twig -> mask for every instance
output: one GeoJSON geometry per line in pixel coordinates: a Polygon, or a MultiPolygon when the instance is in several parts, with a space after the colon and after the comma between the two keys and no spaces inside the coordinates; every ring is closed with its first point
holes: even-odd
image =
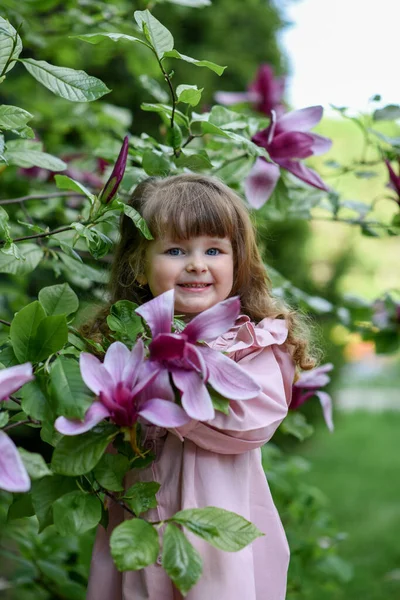
{"type": "Polygon", "coordinates": [[[3,431],[7,431],[13,428],[26,424],[32,423],[38,425],[40,424],[40,421],[35,420],[28,417],[28,419],[16,422],[17,423],[12,423],[8,425],[3,428],[3,431]]]}
{"type": "Polygon", "coordinates": [[[84,197],[84,194],[80,194],[79,192],[63,192],[60,190],[59,192],[55,192],[46,194],[40,194],[28,195],[17,198],[8,199],[0,200],[0,205],[6,205],[18,203],[27,201],[32,200],[45,199],[49,199],[62,197],[66,197],[79,196],[84,197]]]}
{"type": "Polygon", "coordinates": [[[0,323],[4,325],[11,326],[11,323],[2,319],[0,319],[0,323]]]}

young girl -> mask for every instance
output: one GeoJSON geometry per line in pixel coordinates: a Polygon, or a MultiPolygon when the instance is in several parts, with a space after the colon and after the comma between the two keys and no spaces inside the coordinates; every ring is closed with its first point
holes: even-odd
{"type": "MultiPolygon", "coordinates": [[[[204,423],[193,421],[182,427],[170,431],[157,427],[148,427],[144,446],[154,451],[156,458],[149,468],[135,470],[127,476],[126,487],[137,481],[158,481],[161,485],[157,509],[150,510],[147,516],[152,522],[166,519],[181,509],[217,506],[238,513],[256,525],[265,535],[237,553],[222,552],[188,533],[191,542],[202,555],[203,573],[199,581],[185,597],[189,600],[284,600],[289,556],[288,544],[262,468],[260,447],[269,440],[287,413],[296,368],[311,369],[315,362],[308,352],[307,331],[300,317],[271,297],[269,280],[258,251],[250,218],[240,198],[217,179],[195,174],[186,174],[161,179],[150,178],[137,186],[130,203],[145,219],[155,239],[150,242],[144,239],[128,217],[122,216],[120,241],[116,251],[110,281],[111,303],[126,298],[141,304],[170,289],[175,290],[175,312],[187,320],[230,296],[239,295],[243,312],[232,329],[209,345],[226,353],[258,381],[263,390],[256,399],[231,403],[228,415],[218,412],[213,420],[204,423]]],[[[109,553],[109,538],[113,528],[126,517],[121,506],[111,503],[109,507],[109,525],[107,531],[99,527],[94,549],[87,600],[176,600],[182,598],[160,565],[161,561],[140,571],[118,573],[109,553]]],[[[108,311],[103,311],[94,323],[86,328],[86,335],[93,337],[100,332],[107,335],[105,316],[108,311]]]]}

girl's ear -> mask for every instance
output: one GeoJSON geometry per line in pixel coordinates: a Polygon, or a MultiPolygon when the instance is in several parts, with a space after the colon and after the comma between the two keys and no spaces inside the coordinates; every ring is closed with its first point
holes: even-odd
{"type": "Polygon", "coordinates": [[[148,281],[145,275],[143,274],[139,274],[136,279],[140,286],[143,286],[147,285],[148,281]]]}

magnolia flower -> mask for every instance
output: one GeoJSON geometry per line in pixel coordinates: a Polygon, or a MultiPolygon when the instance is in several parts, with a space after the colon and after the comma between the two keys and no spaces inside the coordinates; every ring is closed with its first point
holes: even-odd
{"type": "Polygon", "coordinates": [[[127,160],[129,145],[129,140],[127,135],[124,139],[121,149],[114,167],[110,176],[102,191],[100,192],[99,199],[103,204],[109,204],[114,197],[122,180],[125,171],[127,160]]]}
{"type": "Polygon", "coordinates": [[[319,189],[327,191],[329,189],[316,172],[302,164],[300,160],[311,156],[325,153],[331,146],[332,142],[327,138],[310,132],[311,128],[318,124],[322,117],[323,110],[322,106],[314,106],[290,112],[278,118],[273,110],[271,114],[271,122],[268,128],[258,132],[253,136],[252,141],[267,150],[275,164],[267,162],[263,157],[257,159],[244,184],[246,197],[250,205],[259,209],[270,197],[280,176],[280,168],[285,169],[308,184],[319,189]]]}
{"type": "Polygon", "coordinates": [[[317,396],[321,404],[324,418],[327,426],[331,432],[334,428],[332,416],[332,400],[329,394],[319,389],[330,383],[330,378],[326,373],[334,368],[330,362],[326,364],[301,374],[298,380],[294,383],[292,393],[292,399],[289,409],[294,410],[298,408],[313,396],[317,396]]]}
{"type": "Polygon", "coordinates": [[[83,421],[58,417],[55,423],[55,429],[65,435],[78,435],[91,429],[104,419],[109,417],[113,422],[122,427],[132,427],[140,417],[155,425],[163,427],[176,427],[187,423],[188,418],[181,407],[163,398],[149,397],[141,393],[155,377],[155,372],[143,376],[144,345],[140,339],[130,352],[125,345],[118,341],[111,344],[105,355],[103,363],[96,357],[88,353],[80,353],[80,367],[82,378],[89,389],[95,393],[98,399],[94,401],[87,411],[83,421]]]}
{"type": "Polygon", "coordinates": [[[195,316],[181,333],[171,333],[174,310],[174,290],[169,290],[136,309],[137,313],[143,317],[149,325],[153,339],[149,346],[150,355],[146,367],[149,372],[157,373],[158,377],[154,380],[154,384],[162,387],[168,395],[173,396],[173,391],[169,381],[169,373],[172,377],[172,381],[181,393],[182,407],[191,418],[204,421],[214,418],[215,414],[212,400],[206,386],[207,382],[221,395],[232,400],[245,400],[253,398],[258,395],[261,387],[232,360],[223,354],[204,345],[197,345],[198,340],[206,342],[214,339],[232,327],[239,313],[241,301],[236,297],[223,301],[195,316]]]}
{"type": "Polygon", "coordinates": [[[396,202],[400,205],[400,176],[397,176],[388,160],[385,160],[385,162],[389,172],[389,178],[390,180],[388,185],[392,190],[396,192],[397,196],[396,202]]]}
{"type": "Polygon", "coordinates": [[[284,108],[282,102],[285,85],[285,77],[274,77],[273,68],[268,64],[262,64],[258,70],[255,81],[250,84],[247,92],[228,92],[220,91],[215,94],[215,100],[219,103],[227,106],[241,102],[248,102],[253,103],[258,111],[264,113],[269,116],[274,109],[278,115],[283,113],[284,108]]]}
{"type": "MultiPolygon", "coordinates": [[[[0,430],[0,489],[12,492],[27,492],[30,488],[30,480],[28,474],[16,447],[14,443],[5,432],[0,430]]],[[[10,395],[16,391],[24,384],[34,379],[31,362],[0,370],[0,401],[4,401],[8,399],[10,395]]]]}

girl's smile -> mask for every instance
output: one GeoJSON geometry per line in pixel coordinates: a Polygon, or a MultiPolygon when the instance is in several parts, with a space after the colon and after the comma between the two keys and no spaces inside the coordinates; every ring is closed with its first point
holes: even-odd
{"type": "Polygon", "coordinates": [[[171,289],[175,289],[175,313],[194,316],[228,297],[232,289],[234,265],[232,244],[228,238],[222,238],[206,236],[200,236],[184,240],[174,240],[167,236],[149,243],[146,253],[145,276],[140,283],[147,283],[154,297],[171,289]]]}

